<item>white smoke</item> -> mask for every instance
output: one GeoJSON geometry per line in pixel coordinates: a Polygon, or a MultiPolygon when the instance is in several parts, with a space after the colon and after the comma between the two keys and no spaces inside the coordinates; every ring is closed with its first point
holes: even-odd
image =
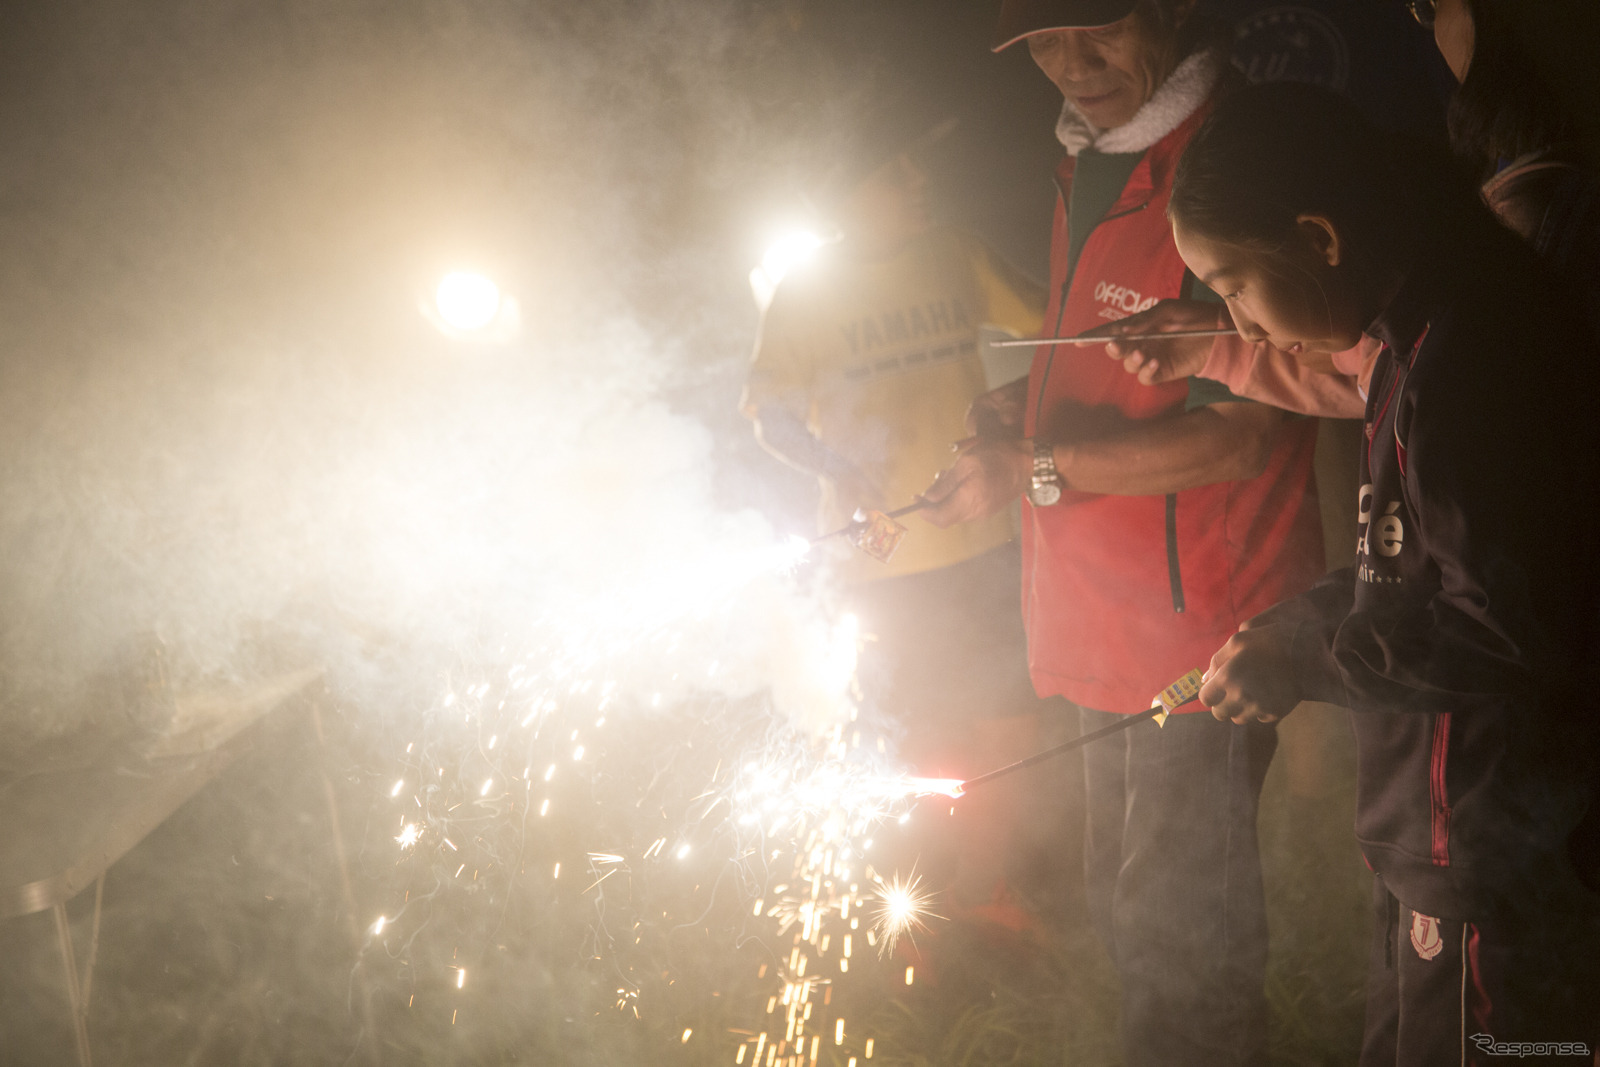
{"type": "MultiPolygon", "coordinates": [[[[9,114],[0,328],[0,712],[13,730],[48,734],[82,729],[107,715],[96,688],[160,657],[180,685],[228,680],[287,657],[359,678],[373,648],[454,651],[480,641],[566,641],[594,646],[709,584],[741,558],[782,541],[759,516],[716,500],[714,434],[668,402],[668,389],[689,374],[723,389],[730,408],[753,321],[735,268],[719,278],[714,246],[686,244],[671,172],[696,145],[713,180],[750,172],[763,141],[748,109],[705,61],[752,37],[732,4],[605,13],[568,5],[358,10],[187,3],[149,11],[71,11],[43,18],[47,47],[23,106],[9,114]],[[528,327],[518,342],[494,348],[451,345],[416,314],[417,295],[462,261],[490,271],[522,302],[528,327]],[[665,56],[653,44],[666,35],[680,46],[665,56]]],[[[831,697],[798,679],[828,674],[796,660],[827,653],[822,609],[778,578],[760,577],[737,604],[725,589],[720,628],[683,628],[708,644],[687,658],[718,664],[718,686],[749,690],[783,678],[788,711],[813,718],[831,697]]],[[[639,652],[631,673],[653,688],[683,671],[665,662],[645,670],[639,652]]]]}

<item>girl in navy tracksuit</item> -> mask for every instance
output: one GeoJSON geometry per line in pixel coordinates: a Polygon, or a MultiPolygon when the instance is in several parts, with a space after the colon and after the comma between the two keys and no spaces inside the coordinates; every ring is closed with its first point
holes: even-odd
{"type": "Polygon", "coordinates": [[[1202,698],[1220,718],[1272,721],[1306,698],[1350,706],[1358,750],[1357,836],[1375,877],[1376,922],[1362,1063],[1399,1066],[1518,1061],[1590,1064],[1600,1041],[1600,901],[1575,876],[1567,842],[1596,798],[1596,741],[1600,704],[1600,356],[1590,333],[1521,241],[1496,225],[1469,188],[1420,151],[1390,144],[1339,97],[1305,85],[1255,86],[1225,103],[1194,139],[1177,172],[1170,210],[1179,249],[1191,269],[1226,299],[1240,332],[1318,366],[1368,333],[1384,345],[1368,392],[1355,563],[1306,594],[1256,617],[1216,655],[1202,698]]]}

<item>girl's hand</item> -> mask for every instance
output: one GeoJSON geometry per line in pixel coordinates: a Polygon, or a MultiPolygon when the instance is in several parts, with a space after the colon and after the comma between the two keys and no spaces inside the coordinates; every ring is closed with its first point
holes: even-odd
{"type": "MultiPolygon", "coordinates": [[[[1106,345],[1107,356],[1121,361],[1126,372],[1137,375],[1142,384],[1151,385],[1189,377],[1199,372],[1204,366],[1213,343],[1211,338],[1184,338],[1167,341],[1111,342],[1106,345]]],[[[1145,334],[1184,330],[1225,329],[1233,325],[1223,305],[1205,301],[1169,299],[1162,301],[1145,311],[1095,329],[1094,333],[1145,334]]]]}
{"type": "Polygon", "coordinates": [[[1278,624],[1268,623],[1252,628],[1247,622],[1213,657],[1199,693],[1199,700],[1208,707],[1219,721],[1272,723],[1288,715],[1302,699],[1289,654],[1290,635],[1278,624]]]}

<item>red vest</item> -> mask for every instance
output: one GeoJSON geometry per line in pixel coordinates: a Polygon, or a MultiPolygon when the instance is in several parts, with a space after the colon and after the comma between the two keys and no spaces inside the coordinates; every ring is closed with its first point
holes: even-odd
{"type": "MultiPolygon", "coordinates": [[[[1124,496],[1066,492],[1057,505],[1035,508],[1023,502],[1023,602],[1033,683],[1041,696],[1061,695],[1082,706],[1118,713],[1142,710],[1160,690],[1191,668],[1209,666],[1211,657],[1244,620],[1309,587],[1325,571],[1320,520],[1311,469],[1316,430],[1314,419],[1283,424],[1265,472],[1253,479],[1212,484],[1166,496],[1124,496]]],[[[1208,106],[1150,148],[1101,222],[1086,240],[1072,277],[1066,278],[1068,239],[1065,203],[1076,160],[1067,157],[1057,173],[1064,199],[1056,207],[1052,248],[1052,301],[1044,322],[1051,336],[1073,335],[1182,293],[1186,269],[1174,246],[1166,212],[1174,166],[1208,106]]],[[[1047,440],[1057,420],[1079,421],[1112,410],[1126,418],[1157,420],[1183,415],[1189,386],[1183,381],[1152,387],[1142,385],[1099,347],[1054,346],[1037,349],[1030,374],[1026,432],[1039,427],[1047,440]]]]}

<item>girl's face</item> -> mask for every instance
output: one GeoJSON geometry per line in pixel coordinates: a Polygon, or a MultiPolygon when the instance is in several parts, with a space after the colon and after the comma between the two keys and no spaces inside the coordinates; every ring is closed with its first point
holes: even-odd
{"type": "Polygon", "coordinates": [[[1285,251],[1268,256],[1241,245],[1211,239],[1174,223],[1175,247],[1191,272],[1223,298],[1242,337],[1252,342],[1267,341],[1315,370],[1332,370],[1331,355],[1355,347],[1371,317],[1344,260],[1342,244],[1330,221],[1302,215],[1285,251]]]}

